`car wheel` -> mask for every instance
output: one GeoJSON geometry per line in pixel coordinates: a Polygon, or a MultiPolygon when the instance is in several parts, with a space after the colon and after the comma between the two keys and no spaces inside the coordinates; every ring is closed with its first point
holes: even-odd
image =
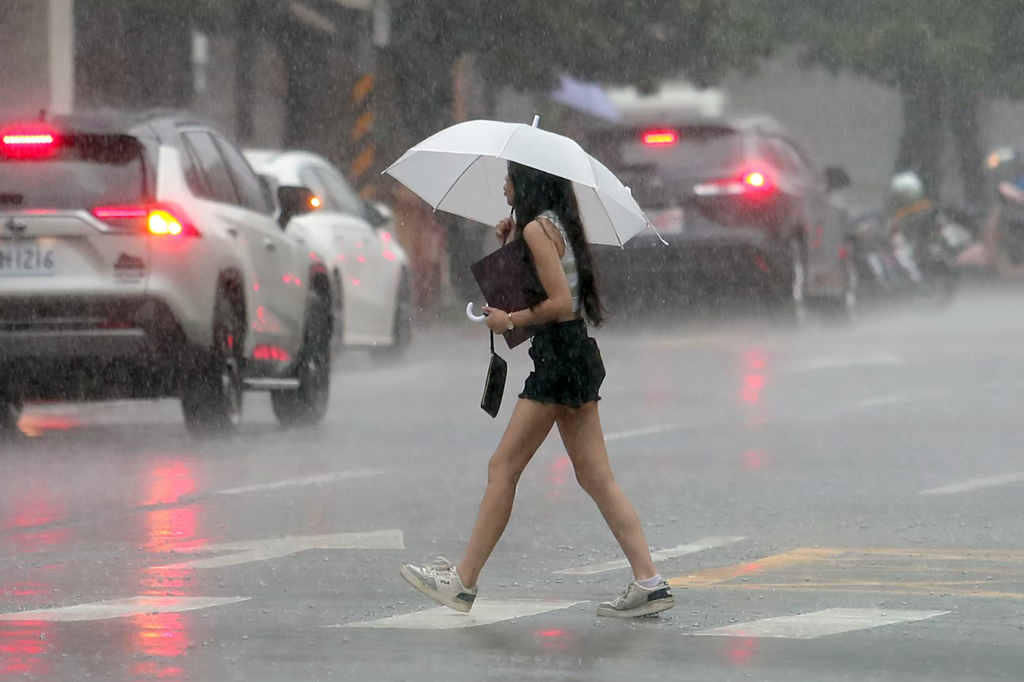
{"type": "Polygon", "coordinates": [[[332,316],[333,322],[333,328],[331,345],[334,352],[338,354],[344,347],[344,304],[343,287],[340,273],[335,271],[333,280],[334,294],[332,300],[333,312],[332,316]]]}
{"type": "Polygon", "coordinates": [[[788,277],[779,290],[775,317],[780,322],[786,325],[799,327],[805,322],[807,305],[806,284],[806,271],[803,244],[799,239],[792,239],[789,243],[790,263],[786,270],[788,277]]]}
{"type": "Polygon", "coordinates": [[[392,329],[392,343],[388,346],[371,348],[371,352],[375,359],[384,360],[393,360],[403,356],[411,344],[413,332],[413,311],[411,287],[407,276],[404,272],[401,278],[396,296],[395,312],[392,329]]]}
{"type": "Polygon", "coordinates": [[[824,322],[833,325],[846,325],[854,323],[857,319],[859,302],[858,293],[859,280],[855,265],[848,260],[843,263],[844,275],[844,289],[841,297],[825,298],[807,298],[808,309],[813,310],[814,314],[824,322]]]}
{"type": "Polygon", "coordinates": [[[0,436],[17,432],[22,410],[22,405],[21,401],[0,397],[0,436]]]}
{"type": "Polygon", "coordinates": [[[331,335],[332,327],[331,302],[319,290],[312,290],[307,308],[307,318],[304,337],[297,364],[298,389],[275,391],[271,394],[272,408],[280,424],[287,427],[317,424],[326,416],[330,393],[331,369],[331,335]]]}
{"type": "Polygon", "coordinates": [[[213,345],[206,357],[202,359],[195,377],[190,379],[181,400],[187,428],[196,435],[215,435],[229,433],[235,430],[241,421],[244,390],[241,372],[244,345],[243,340],[244,333],[241,315],[223,289],[216,299],[213,329],[213,345]]]}

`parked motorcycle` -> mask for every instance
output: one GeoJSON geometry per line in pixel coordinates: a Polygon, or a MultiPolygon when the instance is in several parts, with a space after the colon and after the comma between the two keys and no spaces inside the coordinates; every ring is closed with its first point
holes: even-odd
{"type": "Polygon", "coordinates": [[[853,220],[847,243],[848,266],[855,278],[858,300],[867,302],[911,299],[937,306],[947,305],[954,295],[959,281],[957,257],[974,242],[974,236],[953,211],[936,209],[923,195],[917,181],[898,176],[894,179],[889,212],[864,214],[853,220]]]}

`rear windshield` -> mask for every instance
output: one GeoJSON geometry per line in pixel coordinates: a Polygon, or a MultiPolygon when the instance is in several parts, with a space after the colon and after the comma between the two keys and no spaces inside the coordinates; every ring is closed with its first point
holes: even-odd
{"type": "Polygon", "coordinates": [[[634,129],[629,128],[604,131],[591,139],[590,151],[622,179],[633,191],[639,202],[660,203],[671,194],[676,194],[680,187],[691,186],[694,182],[726,174],[741,164],[744,157],[743,139],[733,129],[719,126],[684,126],[675,127],[634,129]],[[644,134],[656,131],[663,134],[670,134],[675,141],[654,145],[644,143],[644,134]]]}
{"type": "Polygon", "coordinates": [[[75,135],[59,137],[52,152],[41,150],[39,155],[9,154],[0,146],[0,210],[49,209],[90,209],[97,206],[137,204],[146,197],[146,181],[141,143],[134,137],[122,135],[75,135]]]}

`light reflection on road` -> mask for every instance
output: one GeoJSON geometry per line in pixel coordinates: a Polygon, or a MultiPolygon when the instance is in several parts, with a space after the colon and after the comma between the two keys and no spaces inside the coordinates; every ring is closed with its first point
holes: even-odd
{"type": "MultiPolygon", "coordinates": [[[[142,546],[147,555],[147,566],[141,570],[139,595],[165,597],[196,596],[194,569],[163,566],[168,553],[193,552],[210,543],[202,529],[205,507],[197,503],[178,505],[183,499],[197,492],[200,478],[199,464],[192,458],[182,456],[156,462],[146,473],[142,505],[161,507],[144,512],[143,518],[144,541],[142,546]]],[[[145,680],[177,681],[187,679],[187,673],[182,661],[188,649],[193,621],[190,613],[162,613],[158,614],[140,614],[132,617],[128,644],[129,654],[132,658],[145,657],[131,665],[130,672],[136,679],[145,680]]]]}

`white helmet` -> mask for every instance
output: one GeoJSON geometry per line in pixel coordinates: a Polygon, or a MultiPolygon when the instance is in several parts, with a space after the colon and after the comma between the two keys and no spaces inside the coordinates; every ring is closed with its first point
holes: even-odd
{"type": "Polygon", "coordinates": [[[923,183],[917,174],[911,170],[895,174],[891,180],[889,193],[891,202],[898,206],[907,206],[921,200],[924,196],[924,187],[923,183]]]}

